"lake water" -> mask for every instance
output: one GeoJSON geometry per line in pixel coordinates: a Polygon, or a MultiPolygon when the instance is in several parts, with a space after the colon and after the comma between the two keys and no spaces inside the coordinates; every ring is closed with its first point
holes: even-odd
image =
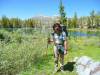
{"type": "MultiPolygon", "coordinates": [[[[88,31],[81,30],[83,31],[75,30],[68,30],[68,36],[77,37],[87,37],[96,36],[100,37],[100,31],[92,31],[86,30],[88,31]]],[[[51,29],[50,30],[48,29],[45,30],[37,29],[36,30],[32,28],[14,28],[13,30],[16,31],[22,32],[25,33],[29,33],[27,34],[32,33],[32,35],[34,31],[37,31],[41,33],[41,32],[49,34],[48,33],[48,32],[51,33],[53,31],[50,31],[51,29]]],[[[0,28],[1,31],[1,29],[4,30],[5,29],[9,31],[12,31],[12,29],[13,28],[6,28],[8,29],[4,28],[0,28]]]]}
{"type": "Polygon", "coordinates": [[[100,38],[100,31],[69,31],[68,34],[69,36],[80,37],[88,37],[95,36],[99,36],[100,38]]]}

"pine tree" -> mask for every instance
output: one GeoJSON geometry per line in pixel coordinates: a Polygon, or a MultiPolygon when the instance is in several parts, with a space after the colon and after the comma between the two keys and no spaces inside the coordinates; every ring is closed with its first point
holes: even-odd
{"type": "Polygon", "coordinates": [[[4,15],[3,17],[2,15],[1,24],[4,28],[7,28],[9,25],[9,18],[4,15]]]}
{"type": "Polygon", "coordinates": [[[75,11],[74,16],[72,19],[72,24],[74,28],[77,28],[78,27],[77,23],[78,19],[77,17],[77,13],[75,11]]]}
{"type": "Polygon", "coordinates": [[[89,29],[91,26],[91,21],[90,17],[87,17],[87,25],[89,29]]]}
{"type": "Polygon", "coordinates": [[[59,9],[60,17],[60,23],[64,25],[67,25],[67,19],[65,11],[64,12],[64,7],[62,3],[62,0],[60,0],[60,5],[59,9]]]}
{"type": "Polygon", "coordinates": [[[94,24],[95,12],[93,9],[90,13],[91,23],[92,28],[94,25],[94,24]]]}

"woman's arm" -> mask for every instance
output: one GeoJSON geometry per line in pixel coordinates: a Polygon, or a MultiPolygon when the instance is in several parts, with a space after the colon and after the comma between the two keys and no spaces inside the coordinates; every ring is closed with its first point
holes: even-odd
{"type": "Polygon", "coordinates": [[[49,37],[48,40],[48,44],[49,44],[53,43],[53,39],[52,41],[49,37]]]}
{"type": "Polygon", "coordinates": [[[68,43],[66,39],[64,42],[64,48],[65,52],[64,50],[65,53],[63,54],[66,54],[68,49],[68,43]]]}

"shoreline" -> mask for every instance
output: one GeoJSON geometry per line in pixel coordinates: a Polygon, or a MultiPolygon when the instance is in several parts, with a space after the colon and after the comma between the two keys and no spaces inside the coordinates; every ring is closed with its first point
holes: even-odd
{"type": "Polygon", "coordinates": [[[87,29],[83,28],[85,29],[78,28],[74,28],[72,29],[68,29],[68,31],[100,31],[100,29],[87,29]]]}

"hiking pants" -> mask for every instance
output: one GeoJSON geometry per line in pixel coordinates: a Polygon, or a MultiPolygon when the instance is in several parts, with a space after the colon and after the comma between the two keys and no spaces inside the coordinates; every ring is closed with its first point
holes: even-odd
{"type": "Polygon", "coordinates": [[[58,46],[54,46],[54,55],[55,67],[58,67],[58,62],[60,59],[60,66],[61,68],[64,64],[64,52],[59,52],[58,48],[56,47],[58,46]]]}

